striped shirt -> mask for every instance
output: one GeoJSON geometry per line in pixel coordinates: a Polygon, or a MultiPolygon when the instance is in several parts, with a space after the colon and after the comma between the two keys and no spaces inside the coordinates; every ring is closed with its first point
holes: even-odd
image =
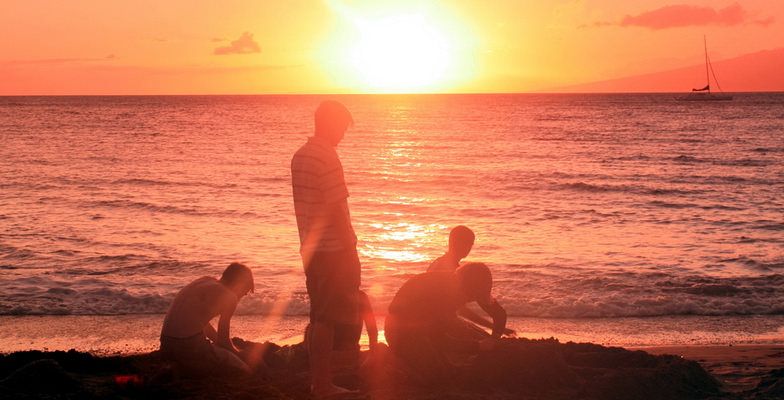
{"type": "MultiPolygon", "coordinates": [[[[347,250],[340,239],[341,233],[335,223],[335,217],[349,218],[347,199],[349,195],[346,185],[342,166],[334,147],[326,141],[318,137],[311,137],[293,156],[291,163],[292,187],[295,211],[301,244],[300,251],[303,255],[318,251],[334,251],[347,250]],[[342,216],[326,215],[325,209],[337,203],[343,210],[342,216]]],[[[350,234],[356,243],[356,238],[349,219],[345,223],[351,230],[350,234]]]]}

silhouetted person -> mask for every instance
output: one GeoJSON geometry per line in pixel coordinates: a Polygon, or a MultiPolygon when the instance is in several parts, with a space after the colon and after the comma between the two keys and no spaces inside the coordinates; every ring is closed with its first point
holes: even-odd
{"type": "MultiPolygon", "coordinates": [[[[426,272],[435,272],[439,271],[454,272],[459,268],[461,260],[468,256],[475,242],[475,233],[469,228],[462,225],[458,225],[451,230],[449,236],[447,252],[433,261],[428,268],[426,272]]],[[[467,307],[463,306],[458,310],[458,314],[464,318],[478,325],[488,328],[492,328],[492,322],[471,310],[467,307]]],[[[503,333],[510,335],[516,331],[506,328],[503,333]]]]}
{"type": "Polygon", "coordinates": [[[385,335],[391,350],[416,377],[429,384],[445,383],[454,375],[455,359],[466,358],[483,350],[491,350],[506,328],[506,311],[491,297],[492,277],[487,265],[479,263],[469,263],[452,272],[428,272],[411,277],[399,290],[391,302],[385,324],[385,335]],[[475,302],[493,318],[492,335],[461,320],[457,315],[458,309],[471,302],[475,302]]]}
{"type": "Polygon", "coordinates": [[[336,333],[335,344],[335,348],[344,351],[359,351],[359,341],[361,337],[362,330],[364,325],[368,335],[369,347],[372,351],[378,343],[378,329],[373,309],[368,297],[364,291],[360,290],[357,297],[359,312],[358,318],[353,324],[342,327],[336,333]]]}
{"type": "MultiPolygon", "coordinates": [[[[336,353],[338,360],[337,364],[352,367],[358,367],[360,347],[359,342],[362,333],[363,325],[366,330],[368,335],[368,342],[370,351],[373,352],[378,344],[378,328],[372,306],[366,293],[360,290],[356,298],[359,303],[359,312],[357,315],[357,320],[350,324],[341,324],[336,326],[333,344],[333,349],[336,353]]],[[[312,327],[309,323],[306,329],[304,341],[306,346],[308,346],[312,332],[312,327]]]]}
{"type": "Polygon", "coordinates": [[[239,300],[254,289],[254,282],[252,272],[246,265],[232,262],[224,271],[220,280],[210,277],[199,278],[182,288],[175,297],[164,319],[160,340],[161,345],[160,349],[163,357],[174,363],[175,367],[187,373],[202,375],[221,373],[249,373],[249,368],[238,356],[238,351],[230,341],[230,322],[239,300]],[[216,316],[220,316],[217,332],[210,322],[216,316]]]}
{"type": "Polygon", "coordinates": [[[447,252],[433,261],[427,269],[428,272],[441,271],[446,271],[453,272],[459,267],[459,262],[469,254],[474,244],[475,238],[474,232],[470,228],[460,225],[453,228],[450,232],[447,252]]]}
{"type": "Polygon", "coordinates": [[[360,310],[363,322],[368,335],[369,344],[369,348],[371,352],[375,350],[375,348],[378,344],[378,329],[373,308],[366,293],[361,291],[360,294],[360,310]]]}
{"type": "Polygon", "coordinates": [[[348,127],[353,124],[353,118],[344,105],[335,101],[325,101],[320,104],[315,113],[315,133],[293,156],[291,166],[293,195],[300,242],[300,249],[306,276],[306,285],[311,304],[310,319],[312,330],[308,344],[312,384],[312,394],[317,398],[350,391],[333,383],[332,356],[336,332],[340,326],[355,324],[359,319],[359,306],[360,264],[356,247],[357,239],[351,224],[347,200],[349,195],[344,178],[343,169],[335,148],[341,141],[348,127]]]}

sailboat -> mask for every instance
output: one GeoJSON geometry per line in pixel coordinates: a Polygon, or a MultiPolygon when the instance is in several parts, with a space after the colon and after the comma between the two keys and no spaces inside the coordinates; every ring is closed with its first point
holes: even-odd
{"type": "Polygon", "coordinates": [[[676,97],[676,100],[687,101],[709,101],[732,100],[734,96],[728,95],[723,93],[713,70],[707,51],[707,41],[704,35],[705,69],[706,67],[706,85],[702,88],[696,88],[692,89],[692,92],[684,96],[680,96],[676,97]],[[710,78],[711,74],[720,92],[711,92],[711,82],[710,78]]]}

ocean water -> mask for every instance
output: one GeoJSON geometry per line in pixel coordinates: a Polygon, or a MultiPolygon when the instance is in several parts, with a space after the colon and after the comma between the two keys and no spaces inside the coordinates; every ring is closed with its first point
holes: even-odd
{"type": "MultiPolygon", "coordinates": [[[[513,319],[555,322],[580,319],[711,318],[752,318],[774,332],[784,318],[784,93],[740,93],[730,102],[678,102],[669,94],[371,95],[331,96],[347,104],[356,122],[339,147],[351,195],[349,201],[363,265],[363,285],[381,316],[400,285],[445,251],[449,229],[459,223],[472,227],[478,238],[467,260],[488,262],[495,278],[494,293],[513,319]]],[[[0,97],[0,315],[111,315],[164,313],[177,290],[196,277],[219,274],[233,260],[245,263],[254,269],[257,291],[240,302],[238,314],[300,318],[308,311],[291,196],[289,164],[292,153],[311,135],[313,109],[327,96],[216,96],[0,97]]]]}

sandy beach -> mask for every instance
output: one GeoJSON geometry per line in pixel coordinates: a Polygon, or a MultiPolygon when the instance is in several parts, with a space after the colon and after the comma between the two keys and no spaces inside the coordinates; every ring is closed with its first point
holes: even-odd
{"type": "MultiPolygon", "coordinates": [[[[572,399],[776,399],[784,396],[784,346],[692,346],[647,348],[643,351],[545,340],[511,339],[504,343],[505,351],[480,356],[463,373],[459,382],[452,386],[424,387],[412,384],[390,363],[383,366],[375,376],[364,370],[357,376],[338,376],[347,384],[362,389],[363,396],[354,398],[390,399],[572,399]]],[[[154,352],[128,356],[97,357],[88,353],[72,351],[41,352],[37,351],[17,352],[0,356],[0,398],[126,398],[130,399],[165,398],[235,398],[308,399],[308,375],[301,354],[296,346],[284,346],[268,360],[270,367],[247,378],[222,378],[196,379],[177,376],[154,352]],[[283,354],[291,356],[284,361],[283,354]]]]}
{"type": "MultiPolygon", "coordinates": [[[[410,381],[393,360],[386,359],[357,373],[347,373],[340,377],[344,383],[362,389],[365,398],[394,400],[405,399],[692,399],[773,399],[784,397],[784,344],[764,344],[635,346],[602,345],[564,339],[521,339],[505,339],[498,350],[481,355],[465,366],[455,384],[444,387],[423,387],[410,381]]],[[[306,357],[298,344],[302,320],[295,318],[277,320],[277,326],[267,321],[265,337],[275,344],[265,359],[267,367],[248,378],[215,378],[199,380],[178,376],[157,356],[155,340],[160,315],[130,316],[2,317],[6,330],[0,337],[0,394],[1,398],[166,398],[236,398],[307,399],[309,380],[306,357]]],[[[260,341],[258,319],[239,318],[234,335],[260,341]]],[[[251,342],[237,341],[246,346],[251,342]]]]}
{"type": "MultiPolygon", "coordinates": [[[[598,320],[568,321],[512,319],[521,337],[540,338],[557,331],[564,332],[555,339],[507,339],[504,350],[475,359],[458,385],[447,388],[422,388],[400,379],[399,371],[388,360],[375,368],[381,375],[344,378],[376,399],[435,398],[534,399],[680,398],[733,399],[773,399],[783,397],[784,345],[775,333],[733,335],[732,339],[746,338],[747,342],[728,340],[730,336],[707,336],[696,326],[713,323],[705,319],[688,319],[680,325],[692,324],[692,337],[704,338],[698,345],[683,345],[686,335],[679,336],[668,319],[646,321],[652,335],[647,339],[639,337],[625,343],[611,340],[608,333],[639,321],[602,321],[598,320]],[[537,334],[523,333],[523,326],[536,330],[537,334]],[[659,346],[639,345],[658,340],[659,346]],[[668,335],[663,329],[669,325],[671,330],[668,335]],[[669,335],[670,341],[660,340],[669,335]]],[[[5,398],[84,398],[109,397],[136,398],[308,398],[308,376],[305,355],[297,348],[306,317],[264,318],[258,316],[239,316],[233,327],[233,335],[258,343],[268,341],[280,347],[280,352],[267,360],[270,368],[248,379],[196,381],[175,376],[155,352],[162,315],[114,316],[3,316],[0,320],[5,329],[0,334],[0,382],[5,398]]],[[[757,319],[747,319],[746,326],[752,325],[757,319]]]]}

